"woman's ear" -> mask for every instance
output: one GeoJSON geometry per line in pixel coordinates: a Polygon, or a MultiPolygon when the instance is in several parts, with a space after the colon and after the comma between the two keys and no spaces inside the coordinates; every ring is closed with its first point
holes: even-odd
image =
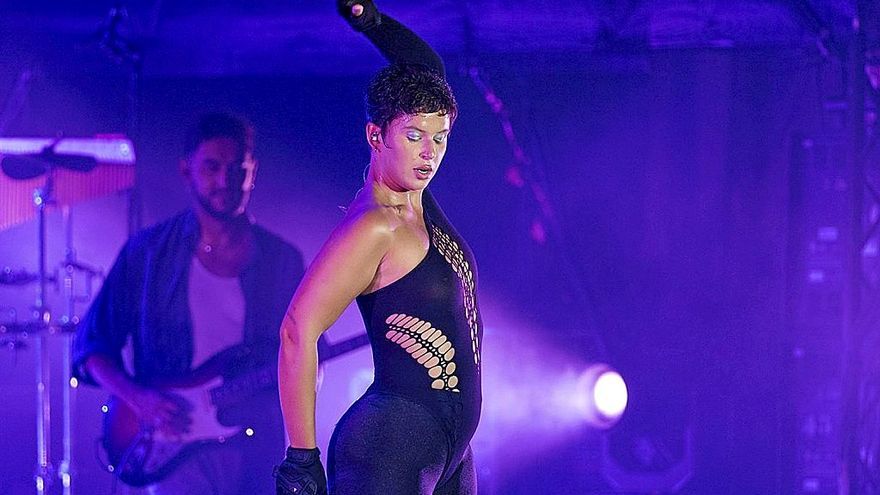
{"type": "Polygon", "coordinates": [[[382,135],[381,128],[377,125],[369,121],[366,126],[366,136],[368,143],[372,149],[376,151],[380,151],[380,144],[382,140],[382,135]]]}

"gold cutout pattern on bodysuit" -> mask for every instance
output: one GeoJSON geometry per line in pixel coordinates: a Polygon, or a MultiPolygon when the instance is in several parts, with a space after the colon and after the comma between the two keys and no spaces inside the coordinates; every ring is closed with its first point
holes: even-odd
{"type": "Polygon", "coordinates": [[[441,330],[432,327],[431,323],[405,314],[392,314],[386,320],[389,329],[385,335],[387,339],[397,344],[412,356],[416,361],[427,369],[430,377],[434,379],[431,385],[432,389],[459,392],[456,387],[459,381],[455,374],[456,364],[452,361],[456,350],[441,330]]]}
{"type": "Polygon", "coordinates": [[[466,259],[463,252],[455,240],[439,228],[432,225],[434,234],[432,241],[437,248],[456,273],[464,293],[464,304],[466,316],[470,330],[474,360],[479,373],[480,367],[480,345],[478,331],[478,316],[475,295],[475,287],[473,275],[470,265],[466,259]]]}

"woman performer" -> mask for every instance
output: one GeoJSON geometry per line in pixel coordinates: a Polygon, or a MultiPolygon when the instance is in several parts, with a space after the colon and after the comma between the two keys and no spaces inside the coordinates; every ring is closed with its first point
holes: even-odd
{"type": "Polygon", "coordinates": [[[278,494],[327,493],[315,437],[315,384],[317,364],[316,340],[355,298],[370,336],[375,368],[375,381],[339,420],[329,446],[328,468],[331,495],[448,494],[476,494],[476,478],[469,444],[479,421],[481,400],[480,373],[481,322],[476,299],[476,267],[469,248],[444,215],[427,188],[440,167],[457,110],[455,99],[445,80],[439,56],[410,30],[378,11],[372,1],[339,1],[340,11],[354,28],[365,33],[392,63],[373,78],[367,90],[366,140],[372,151],[365,183],[349,206],[345,216],[316,257],[292,299],[281,329],[279,384],[284,418],[291,445],[276,475],[278,494]]]}

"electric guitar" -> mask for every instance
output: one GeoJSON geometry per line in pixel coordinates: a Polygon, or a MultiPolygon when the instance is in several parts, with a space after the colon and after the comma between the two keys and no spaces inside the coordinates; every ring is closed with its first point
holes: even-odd
{"type": "MultiPolygon", "coordinates": [[[[171,436],[149,424],[144,424],[125,402],[112,396],[106,405],[104,417],[102,442],[108,458],[106,469],[128,485],[138,487],[158,482],[169,474],[201,445],[214,442],[222,443],[241,433],[244,427],[239,425],[229,426],[221,424],[217,417],[217,411],[248,398],[255,392],[277,386],[277,368],[273,363],[224,380],[223,373],[228,371],[241,354],[241,348],[237,346],[219,353],[188,375],[162,385],[158,389],[170,394],[178,400],[185,401],[192,422],[185,434],[171,436]]],[[[328,346],[318,354],[321,363],[357,349],[369,343],[368,336],[364,334],[328,346]]]]}

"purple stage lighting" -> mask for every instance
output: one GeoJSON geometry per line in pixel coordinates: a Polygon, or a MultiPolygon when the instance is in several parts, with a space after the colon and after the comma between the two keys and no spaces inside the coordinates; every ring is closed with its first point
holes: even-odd
{"type": "Polygon", "coordinates": [[[495,314],[501,328],[505,329],[504,338],[498,338],[494,327],[487,327],[483,360],[484,421],[480,429],[493,430],[491,435],[517,437],[522,431],[539,432],[547,439],[560,435],[564,437],[570,432],[585,427],[603,429],[613,426],[623,414],[628,398],[626,386],[620,375],[609,365],[596,362],[589,356],[556,346],[542,339],[539,330],[532,328],[523,328],[523,324],[495,314]]]}
{"type": "Polygon", "coordinates": [[[628,393],[626,385],[621,375],[606,365],[602,364],[591,365],[580,377],[579,382],[578,408],[590,424],[598,428],[606,429],[614,425],[624,413],[628,400],[628,393]]]}

